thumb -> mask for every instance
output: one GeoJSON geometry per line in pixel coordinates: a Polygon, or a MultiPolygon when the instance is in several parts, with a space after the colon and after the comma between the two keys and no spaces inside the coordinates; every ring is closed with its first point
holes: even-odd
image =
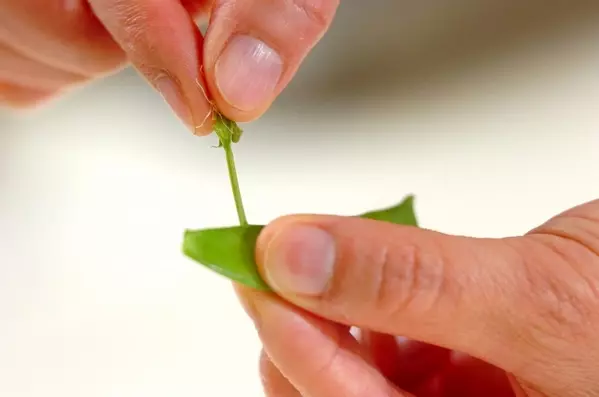
{"type": "Polygon", "coordinates": [[[289,82],[308,53],[327,30],[334,16],[339,0],[301,0],[283,1],[261,0],[215,0],[204,48],[204,63],[207,82],[218,108],[228,117],[243,122],[252,120],[260,116],[269,106],[289,82]]]}
{"type": "Polygon", "coordinates": [[[324,216],[291,216],[274,222],[265,229],[258,242],[257,259],[264,277],[276,292],[288,301],[330,320],[379,332],[403,336],[467,353],[517,374],[533,369],[531,362],[546,376],[547,370],[555,371],[554,358],[567,362],[596,359],[599,348],[599,337],[589,334],[599,326],[599,255],[599,200],[564,213],[526,236],[501,239],[479,239],[446,235],[431,231],[355,218],[324,216]],[[585,350],[576,351],[574,341],[585,350]]]}

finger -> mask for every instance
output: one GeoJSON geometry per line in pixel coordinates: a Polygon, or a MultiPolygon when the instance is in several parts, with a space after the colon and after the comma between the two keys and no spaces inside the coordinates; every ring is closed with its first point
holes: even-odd
{"type": "Polygon", "coordinates": [[[436,346],[412,340],[408,340],[400,345],[400,357],[396,365],[395,374],[391,379],[403,388],[407,390],[415,392],[418,386],[433,376],[447,366],[450,361],[452,351],[436,346]]]}
{"type": "Polygon", "coordinates": [[[488,397],[513,397],[515,394],[507,374],[502,370],[480,360],[464,355],[457,355],[452,358],[451,362],[439,376],[440,384],[441,396],[452,396],[475,397],[483,396],[488,397]]]}
{"type": "Polygon", "coordinates": [[[400,354],[400,348],[395,337],[390,335],[383,334],[366,330],[360,330],[360,342],[365,348],[368,351],[374,365],[378,368],[382,375],[389,379],[393,379],[393,376],[396,375],[397,364],[400,354]]]}
{"type": "Polygon", "coordinates": [[[262,382],[266,397],[302,397],[295,387],[285,378],[272,362],[266,353],[262,350],[260,358],[260,370],[262,382]]]}
{"type": "Polygon", "coordinates": [[[125,59],[123,52],[93,14],[86,0],[30,0],[24,1],[0,0],[0,41],[8,43],[30,58],[59,69],[90,77],[102,75],[121,68],[125,59]]]}
{"type": "MultiPolygon", "coordinates": [[[[324,318],[384,333],[399,335],[463,352],[490,362],[511,372],[529,370],[544,365],[540,361],[530,366],[532,360],[569,357],[580,362],[580,353],[562,338],[568,335],[572,339],[587,335],[596,355],[599,350],[598,342],[590,338],[588,324],[598,320],[596,287],[599,282],[599,261],[594,249],[599,243],[599,228],[595,222],[599,217],[599,201],[581,207],[575,221],[553,220],[552,224],[559,224],[559,233],[547,226],[544,233],[509,239],[478,239],[446,235],[426,230],[355,218],[316,216],[287,217],[271,224],[260,237],[257,249],[257,259],[264,277],[282,297],[324,318]]],[[[595,358],[586,351],[584,359],[595,358]]]]}
{"type": "Polygon", "coordinates": [[[365,353],[346,327],[335,324],[294,308],[272,295],[250,291],[242,293],[248,313],[254,320],[266,352],[272,361],[289,382],[303,395],[314,397],[326,397],[340,395],[350,397],[404,397],[409,395],[401,392],[388,382],[372,364],[368,363],[365,353]]]}
{"type": "Polygon", "coordinates": [[[440,347],[416,341],[370,331],[366,331],[362,342],[370,352],[374,363],[384,376],[403,389],[414,393],[421,384],[439,372],[451,362],[451,351],[440,347]]]}
{"type": "Polygon", "coordinates": [[[13,84],[0,81],[0,105],[12,108],[20,109],[31,108],[39,105],[54,97],[58,93],[55,91],[51,91],[29,88],[13,84]]]}
{"type": "Polygon", "coordinates": [[[203,86],[202,63],[202,53],[203,39],[190,14],[179,0],[90,0],[93,10],[116,40],[125,50],[129,59],[137,69],[162,95],[177,115],[190,129],[199,134],[207,134],[212,130],[211,108],[203,86]]]}
{"type": "Polygon", "coordinates": [[[242,1],[238,0],[217,0],[206,36],[205,52],[205,64],[208,84],[218,106],[227,116],[239,121],[250,121],[260,116],[271,104],[276,97],[287,85],[297,70],[302,61],[328,28],[334,16],[339,0],[287,0],[283,1],[261,0],[242,1]]]}
{"type": "Polygon", "coordinates": [[[510,384],[514,393],[514,397],[534,397],[535,390],[531,390],[530,393],[526,392],[515,376],[511,374],[507,374],[507,377],[510,384]]]}
{"type": "Polygon", "coordinates": [[[81,75],[58,69],[30,58],[18,52],[6,45],[0,43],[0,80],[32,89],[55,90],[61,89],[71,85],[78,84],[87,80],[87,78],[81,75]]]}
{"type": "Polygon", "coordinates": [[[195,18],[203,18],[209,14],[214,4],[215,0],[181,0],[182,6],[195,18]]]}

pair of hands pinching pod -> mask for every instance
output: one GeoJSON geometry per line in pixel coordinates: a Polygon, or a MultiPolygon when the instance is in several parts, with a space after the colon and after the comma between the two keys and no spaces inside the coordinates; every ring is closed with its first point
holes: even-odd
{"type": "MultiPolygon", "coordinates": [[[[215,112],[214,117],[215,131],[226,154],[228,168],[240,226],[186,231],[184,236],[183,249],[184,254],[193,260],[207,267],[215,272],[236,282],[258,290],[269,291],[270,287],[265,283],[260,275],[254,259],[256,242],[265,225],[252,225],[247,222],[239,188],[231,145],[240,139],[242,131],[236,123],[215,112]]],[[[413,196],[409,196],[400,203],[390,208],[368,212],[358,216],[362,218],[382,221],[401,225],[418,226],[413,205],[414,200],[413,196]]]]}

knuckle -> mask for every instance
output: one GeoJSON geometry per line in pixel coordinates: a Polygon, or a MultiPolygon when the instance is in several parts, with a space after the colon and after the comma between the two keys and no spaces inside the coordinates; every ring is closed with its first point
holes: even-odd
{"type": "Polygon", "coordinates": [[[589,260],[580,261],[581,257],[588,257],[588,248],[573,241],[562,237],[547,235],[537,237],[546,253],[537,263],[530,263],[526,264],[532,299],[534,314],[530,320],[531,332],[535,333],[534,338],[538,341],[573,340],[585,340],[592,336],[599,324],[599,265],[599,260],[595,261],[594,266],[589,267],[589,260]]]}
{"type": "Polygon", "coordinates": [[[429,251],[425,253],[422,248],[413,245],[409,245],[398,249],[383,248],[374,267],[378,272],[378,280],[374,298],[374,306],[388,318],[412,312],[421,315],[434,309],[442,295],[446,295],[446,267],[443,258],[429,251]]]}
{"type": "Polygon", "coordinates": [[[599,199],[584,205],[571,209],[552,219],[548,222],[535,230],[531,231],[530,235],[545,235],[558,237],[577,244],[581,247],[586,248],[591,255],[595,256],[599,261],[599,199]]]}

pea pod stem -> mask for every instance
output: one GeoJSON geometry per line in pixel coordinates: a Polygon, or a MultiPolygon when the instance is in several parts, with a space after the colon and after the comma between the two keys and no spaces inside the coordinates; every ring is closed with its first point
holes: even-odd
{"type": "Polygon", "coordinates": [[[239,186],[239,183],[235,163],[231,142],[229,141],[222,144],[226,155],[226,160],[228,169],[229,177],[234,198],[236,209],[239,220],[240,225],[244,227],[248,226],[248,222],[246,216],[239,186]]]}

